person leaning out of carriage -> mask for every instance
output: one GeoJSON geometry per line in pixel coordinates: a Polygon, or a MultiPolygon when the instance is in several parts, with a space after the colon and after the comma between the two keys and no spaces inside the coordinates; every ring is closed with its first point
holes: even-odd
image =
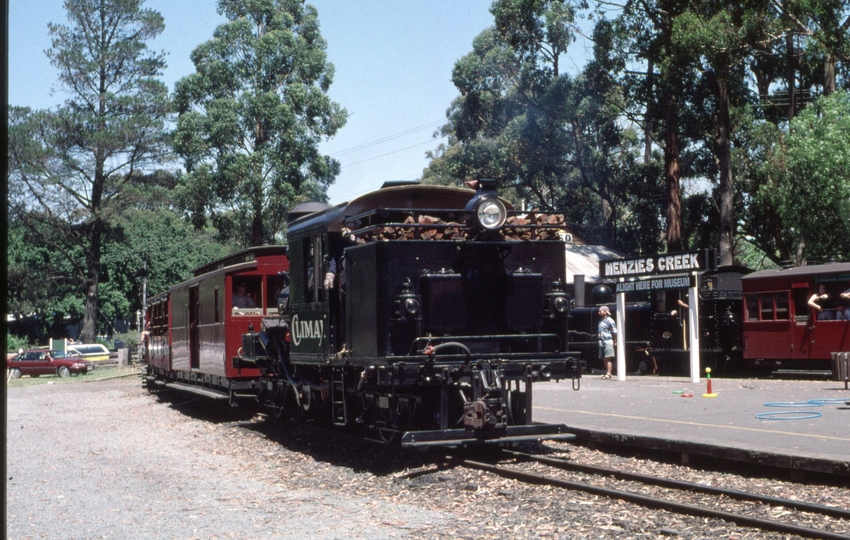
{"type": "Polygon", "coordinates": [[[835,302],[828,292],[825,284],[818,284],[818,291],[809,298],[808,305],[812,311],[816,313],[817,320],[834,320],[836,312],[835,307],[835,302]]]}

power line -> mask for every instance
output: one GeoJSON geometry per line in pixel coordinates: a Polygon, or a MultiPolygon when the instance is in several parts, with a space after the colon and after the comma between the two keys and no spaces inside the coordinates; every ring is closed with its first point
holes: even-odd
{"type": "Polygon", "coordinates": [[[331,154],[331,157],[337,157],[361,150],[369,147],[387,142],[419,131],[437,126],[446,122],[446,120],[438,120],[413,128],[379,139],[366,143],[344,150],[331,154]]]}
{"type": "Polygon", "coordinates": [[[342,165],[342,168],[349,167],[371,161],[413,148],[434,142],[434,139],[429,139],[429,140],[412,145],[399,149],[376,156],[352,163],[342,165]]]}

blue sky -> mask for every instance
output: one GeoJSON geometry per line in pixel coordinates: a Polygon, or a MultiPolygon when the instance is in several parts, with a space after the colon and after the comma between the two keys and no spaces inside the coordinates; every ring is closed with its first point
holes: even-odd
{"type": "MultiPolygon", "coordinates": [[[[427,163],[425,152],[436,147],[440,141],[431,135],[445,119],[445,112],[458,93],[450,81],[455,61],[472,50],[472,39],[493,22],[489,10],[491,0],[308,0],[318,9],[322,34],[328,44],[328,55],[337,72],[329,95],[350,112],[348,123],[334,138],[323,144],[323,151],[341,161],[342,172],[328,192],[332,203],[339,203],[379,187],[385,181],[418,179],[427,163]]],[[[51,47],[46,25],[50,22],[67,23],[61,0],[9,0],[9,104],[45,109],[61,103],[68,96],[58,91],[57,72],[49,63],[43,51],[51,47]]],[[[164,80],[172,91],[175,82],[193,71],[189,55],[197,45],[211,38],[214,28],[225,20],[216,13],[214,0],[147,0],[143,6],[162,12],[167,29],[148,46],[169,53],[164,80]]]]}

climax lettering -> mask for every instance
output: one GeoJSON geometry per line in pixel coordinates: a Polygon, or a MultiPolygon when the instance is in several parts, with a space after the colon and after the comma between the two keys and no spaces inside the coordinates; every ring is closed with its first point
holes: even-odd
{"type": "Polygon", "coordinates": [[[309,320],[303,321],[299,319],[298,315],[294,315],[291,322],[291,334],[294,345],[298,346],[302,339],[319,339],[318,346],[321,346],[323,337],[323,320],[309,320]]]}

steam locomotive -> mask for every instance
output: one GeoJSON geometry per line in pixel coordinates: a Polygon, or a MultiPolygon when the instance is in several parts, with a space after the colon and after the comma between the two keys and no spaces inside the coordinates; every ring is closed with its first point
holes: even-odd
{"type": "Polygon", "coordinates": [[[198,270],[195,277],[155,297],[148,312],[148,377],[151,384],[165,384],[238,403],[249,398],[274,417],[332,426],[401,446],[466,445],[568,437],[565,426],[533,424],[533,383],[569,378],[577,391],[581,374],[579,355],[568,350],[569,297],[565,291],[564,216],[518,212],[495,194],[495,181],[477,180],[475,189],[395,183],[335,207],[316,202],[299,205],[288,216],[288,251],[279,246],[251,248],[198,270]]]}
{"type": "Polygon", "coordinates": [[[239,365],[260,367],[258,402],[273,415],[348,428],[363,435],[408,446],[501,442],[565,436],[565,426],[533,424],[533,383],[570,377],[576,390],[582,373],[578,355],[568,350],[568,318],[571,301],[564,289],[565,263],[562,216],[517,212],[496,195],[494,181],[480,180],[475,191],[456,187],[392,184],[336,207],[310,203],[295,208],[288,217],[290,286],[281,303],[278,317],[264,318],[260,328],[244,335],[239,365]]]}

